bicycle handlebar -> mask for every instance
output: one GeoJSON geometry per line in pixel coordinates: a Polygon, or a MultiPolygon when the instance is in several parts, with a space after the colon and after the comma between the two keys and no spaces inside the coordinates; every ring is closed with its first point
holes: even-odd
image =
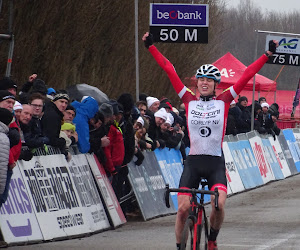
{"type": "Polygon", "coordinates": [[[169,197],[170,192],[185,193],[190,193],[194,195],[199,194],[205,194],[214,195],[215,197],[215,206],[216,210],[219,210],[218,202],[219,194],[217,186],[214,190],[214,191],[205,190],[191,189],[187,189],[169,188],[169,184],[166,184],[165,192],[164,196],[165,200],[165,203],[168,208],[170,208],[169,197]]]}

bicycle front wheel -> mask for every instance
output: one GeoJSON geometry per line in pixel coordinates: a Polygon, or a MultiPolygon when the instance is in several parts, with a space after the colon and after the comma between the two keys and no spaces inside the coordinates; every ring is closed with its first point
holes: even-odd
{"type": "Polygon", "coordinates": [[[198,238],[197,234],[196,221],[196,217],[192,216],[189,216],[186,220],[182,234],[181,239],[181,241],[180,250],[184,250],[186,249],[190,250],[199,249],[199,244],[197,244],[197,238],[198,238]],[[194,242],[196,242],[196,246],[194,249],[194,242]]]}

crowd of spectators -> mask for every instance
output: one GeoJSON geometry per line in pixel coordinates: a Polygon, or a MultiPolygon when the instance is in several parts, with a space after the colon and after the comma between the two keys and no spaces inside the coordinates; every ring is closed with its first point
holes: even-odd
{"type": "MultiPolygon", "coordinates": [[[[190,146],[186,122],[185,109],[183,104],[176,108],[167,97],[158,98],[144,94],[139,95],[139,101],[135,102],[130,94],[124,93],[115,100],[111,99],[100,104],[92,96],[85,96],[80,100],[72,100],[66,90],[56,90],[48,87],[43,80],[37,78],[37,74],[32,74],[18,93],[16,83],[7,77],[0,80],[0,136],[2,144],[0,152],[1,159],[0,180],[0,207],[7,198],[10,179],[17,160],[30,161],[37,148],[41,148],[47,152],[49,145],[59,149],[61,153],[65,155],[67,162],[72,158],[68,148],[76,144],[80,153],[94,153],[104,168],[111,182],[118,199],[130,190],[127,177],[128,173],[127,164],[132,161],[137,165],[141,165],[144,159],[144,152],[167,147],[180,150],[183,159],[187,158],[185,149],[190,146]]],[[[240,97],[237,104],[232,103],[228,116],[226,133],[234,135],[250,131],[251,125],[251,106],[247,106],[248,102],[247,97],[240,97]]],[[[261,133],[279,134],[279,130],[276,126],[276,120],[279,114],[277,104],[268,105],[265,100],[261,98],[261,103],[255,103],[255,128],[261,133]]]]}
{"type": "Polygon", "coordinates": [[[275,135],[279,135],[280,131],[276,124],[279,117],[279,107],[277,103],[269,105],[264,97],[259,98],[259,100],[254,102],[254,105],[248,105],[248,100],[246,96],[239,97],[237,104],[234,100],[231,104],[228,114],[226,133],[228,135],[235,135],[241,133],[246,133],[251,131],[252,107],[254,107],[254,130],[256,130],[261,134],[271,134],[275,139],[275,135]]]}
{"type": "Polygon", "coordinates": [[[0,79],[0,136],[2,143],[0,154],[1,158],[0,181],[0,206],[6,201],[8,193],[8,186],[17,160],[30,161],[37,149],[43,149],[47,154],[49,145],[60,150],[65,156],[67,161],[71,160],[70,147],[76,144],[80,153],[94,153],[104,168],[111,182],[118,199],[122,197],[128,188],[128,169],[127,164],[132,161],[137,165],[141,165],[144,159],[143,151],[152,151],[158,148],[179,148],[185,160],[185,149],[189,144],[186,127],[184,106],[178,111],[167,98],[158,99],[141,93],[139,101],[135,103],[131,94],[125,93],[121,95],[115,100],[111,99],[100,104],[91,96],[83,96],[81,100],[73,100],[66,90],[56,90],[47,86],[45,82],[34,74],[29,77],[27,82],[22,85],[19,92],[16,83],[9,78],[0,79]]]}

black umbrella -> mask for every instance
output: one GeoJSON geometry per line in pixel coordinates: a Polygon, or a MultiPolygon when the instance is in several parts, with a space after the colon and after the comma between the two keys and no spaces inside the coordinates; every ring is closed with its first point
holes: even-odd
{"type": "Polygon", "coordinates": [[[80,102],[83,96],[90,96],[94,98],[98,103],[99,105],[105,102],[109,101],[109,99],[105,93],[104,93],[96,87],[86,84],[82,83],[84,84],[79,84],[73,85],[67,88],[68,93],[70,97],[70,99],[76,100],[80,102]]]}

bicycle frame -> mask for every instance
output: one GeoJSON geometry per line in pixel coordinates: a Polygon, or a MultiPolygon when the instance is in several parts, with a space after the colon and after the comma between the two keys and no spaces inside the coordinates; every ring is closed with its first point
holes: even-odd
{"type": "MultiPolygon", "coordinates": [[[[199,249],[200,241],[200,234],[202,225],[202,221],[205,216],[205,221],[207,220],[204,205],[204,196],[205,194],[214,195],[215,197],[215,207],[217,210],[219,209],[218,204],[218,199],[219,195],[218,190],[216,187],[214,191],[210,191],[203,189],[206,184],[206,182],[205,181],[201,181],[202,188],[200,190],[194,189],[169,189],[169,185],[167,183],[166,185],[165,198],[165,202],[167,207],[170,207],[169,200],[169,196],[170,192],[186,193],[190,193],[192,196],[190,203],[191,205],[189,215],[187,218],[187,221],[190,217],[194,222],[193,225],[194,229],[193,236],[193,250],[199,249]],[[197,198],[197,194],[200,194],[200,200],[198,204],[197,198]]],[[[207,236],[207,228],[204,228],[206,234],[207,236]]]]}

